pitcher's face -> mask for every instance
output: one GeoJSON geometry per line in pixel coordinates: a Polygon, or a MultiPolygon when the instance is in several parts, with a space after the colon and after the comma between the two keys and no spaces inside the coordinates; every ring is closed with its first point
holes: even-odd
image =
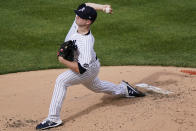
{"type": "Polygon", "coordinates": [[[87,19],[84,19],[80,18],[77,14],[76,17],[76,24],[79,26],[84,26],[92,24],[91,23],[91,21],[87,19]]]}

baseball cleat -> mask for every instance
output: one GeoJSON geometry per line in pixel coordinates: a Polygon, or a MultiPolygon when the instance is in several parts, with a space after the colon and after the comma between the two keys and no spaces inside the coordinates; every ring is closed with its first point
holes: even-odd
{"type": "Polygon", "coordinates": [[[44,121],[36,126],[36,130],[42,130],[51,128],[56,127],[62,124],[62,121],[60,120],[56,122],[55,122],[48,120],[44,120],[44,121]]]}
{"type": "Polygon", "coordinates": [[[128,83],[129,82],[123,81],[122,82],[126,87],[127,91],[126,92],[125,97],[143,97],[146,95],[140,91],[139,91],[128,83]]]}

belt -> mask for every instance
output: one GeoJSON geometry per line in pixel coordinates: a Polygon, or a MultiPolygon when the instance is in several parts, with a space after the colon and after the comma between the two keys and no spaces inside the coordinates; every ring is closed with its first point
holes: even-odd
{"type": "Polygon", "coordinates": [[[98,59],[96,55],[96,61],[98,59]]]}

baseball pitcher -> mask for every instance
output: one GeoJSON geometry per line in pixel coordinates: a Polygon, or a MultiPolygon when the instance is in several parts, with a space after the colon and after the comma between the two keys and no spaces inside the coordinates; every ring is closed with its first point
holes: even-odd
{"type": "Polygon", "coordinates": [[[141,97],[146,95],[139,91],[134,88],[127,82],[123,81],[118,85],[107,81],[99,80],[98,76],[100,65],[99,59],[98,59],[94,50],[94,37],[90,29],[91,25],[96,21],[97,15],[97,11],[102,11],[106,13],[112,13],[112,9],[110,5],[104,5],[92,3],[85,3],[78,6],[78,8],[74,11],[76,15],[73,23],[65,39],[65,43],[60,48],[58,52],[58,58],[59,62],[66,66],[69,69],[61,74],[57,77],[51,102],[48,116],[45,120],[36,126],[36,129],[46,129],[58,126],[62,124],[62,121],[60,117],[60,113],[63,102],[66,94],[67,88],[73,85],[80,84],[84,85],[87,88],[97,93],[105,93],[113,95],[121,95],[125,97],[141,97]]]}

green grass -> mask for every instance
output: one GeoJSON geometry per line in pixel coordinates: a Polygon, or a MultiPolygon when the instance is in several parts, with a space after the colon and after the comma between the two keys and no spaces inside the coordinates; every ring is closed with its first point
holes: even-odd
{"type": "MultiPolygon", "coordinates": [[[[119,0],[109,0],[106,2],[112,5],[114,13],[110,15],[99,12],[97,21],[93,24],[92,29],[95,39],[95,49],[102,65],[152,65],[173,66],[196,67],[196,0],[119,0]]],[[[8,0],[10,1],[0,0],[0,74],[22,71],[56,68],[61,68],[65,67],[57,62],[56,53],[60,43],[62,43],[73,21],[74,17],[73,11],[81,1],[79,0],[60,0],[56,1],[52,0],[8,0]]],[[[103,3],[101,4],[107,3],[103,0],[93,0],[90,2],[103,3]]]]}

